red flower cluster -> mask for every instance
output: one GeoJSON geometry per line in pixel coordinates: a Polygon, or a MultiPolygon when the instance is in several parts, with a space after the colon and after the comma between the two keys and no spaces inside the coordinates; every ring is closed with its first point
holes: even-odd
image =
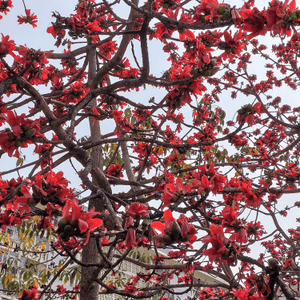
{"type": "MultiPolygon", "coordinates": [[[[141,216],[146,216],[147,214],[148,207],[145,205],[138,202],[134,202],[129,205],[126,206],[125,210],[128,216],[125,221],[125,225],[124,229],[127,230],[126,241],[126,247],[129,248],[134,246],[135,247],[138,245],[136,241],[136,230],[134,226],[134,222],[133,218],[137,218],[141,216]]],[[[143,240],[140,239],[139,242],[143,243],[143,240]]]]}
{"type": "Polygon", "coordinates": [[[119,136],[121,135],[121,130],[122,128],[125,132],[129,132],[133,129],[134,129],[133,125],[130,123],[126,117],[123,117],[123,112],[116,109],[111,114],[114,119],[117,126],[115,132],[116,135],[119,136]]]}
{"type": "Polygon", "coordinates": [[[98,218],[93,218],[100,213],[95,211],[94,207],[91,211],[85,212],[82,207],[78,206],[78,201],[74,198],[73,201],[67,200],[63,210],[62,218],[59,223],[58,230],[60,233],[60,238],[64,241],[68,241],[72,235],[79,235],[83,233],[86,234],[86,238],[84,244],[87,244],[89,237],[90,233],[95,230],[103,224],[102,220],[98,218]]]}
{"type": "Polygon", "coordinates": [[[127,214],[128,215],[133,218],[135,218],[139,216],[146,216],[147,214],[148,207],[145,205],[138,202],[134,202],[129,205],[126,206],[125,210],[127,214]]]}
{"type": "Polygon", "coordinates": [[[204,237],[202,240],[205,243],[211,243],[213,247],[204,251],[203,250],[203,254],[208,256],[210,261],[221,261],[219,260],[226,262],[230,265],[234,265],[236,263],[237,257],[237,250],[235,244],[224,236],[223,227],[220,225],[211,224],[209,229],[211,234],[204,237]]]}
{"type": "Polygon", "coordinates": [[[27,290],[28,289],[24,289],[23,292],[22,296],[17,299],[19,300],[36,300],[40,299],[40,295],[38,295],[39,292],[36,287],[32,286],[31,288],[27,290]]]}
{"type": "Polygon", "coordinates": [[[152,228],[158,230],[163,234],[159,235],[154,235],[153,239],[157,241],[163,245],[169,245],[175,242],[182,242],[186,244],[192,244],[197,239],[196,235],[197,231],[193,225],[188,224],[188,218],[183,215],[180,215],[180,218],[176,220],[172,215],[171,209],[164,212],[164,223],[157,221],[153,222],[151,225],[152,228]]]}
{"type": "MultiPolygon", "coordinates": [[[[9,40],[9,36],[4,36],[1,32],[2,39],[0,43],[0,58],[4,57],[8,54],[12,55],[14,58],[14,55],[12,51],[16,49],[15,42],[13,40],[9,40]]],[[[1,1],[0,4],[1,6],[1,1]]]]}
{"type": "Polygon", "coordinates": [[[11,129],[1,130],[0,133],[0,144],[3,151],[7,153],[11,158],[12,154],[19,158],[19,154],[18,147],[27,147],[29,142],[30,144],[35,137],[44,137],[40,132],[40,123],[39,119],[33,121],[25,118],[25,113],[18,116],[16,112],[10,111],[6,111],[4,118],[9,125],[10,125],[11,129]]]}
{"type": "Polygon", "coordinates": [[[122,166],[119,164],[114,164],[110,166],[109,166],[106,171],[105,174],[118,178],[122,178],[123,177],[122,166]]]}
{"type": "Polygon", "coordinates": [[[62,295],[65,294],[66,290],[66,288],[62,285],[57,285],[57,291],[58,295],[62,295]]]}
{"type": "Polygon", "coordinates": [[[25,9],[26,15],[27,16],[18,16],[18,20],[19,24],[27,23],[32,25],[33,27],[37,27],[37,17],[34,13],[30,13],[30,9],[26,10],[25,9]]]}
{"type": "Polygon", "coordinates": [[[183,182],[181,178],[177,178],[176,181],[176,183],[167,183],[164,187],[164,193],[161,199],[164,203],[162,206],[162,208],[167,207],[172,203],[174,203],[180,200],[180,197],[185,195],[191,188],[191,185],[187,184],[188,185],[183,185],[183,182]]]}
{"type": "MultiPolygon", "coordinates": [[[[7,12],[9,12],[10,10],[8,9],[13,7],[12,2],[12,0],[0,0],[0,13],[4,13],[6,16],[7,12]]],[[[1,21],[2,17],[0,14],[0,19],[1,21]]]]}

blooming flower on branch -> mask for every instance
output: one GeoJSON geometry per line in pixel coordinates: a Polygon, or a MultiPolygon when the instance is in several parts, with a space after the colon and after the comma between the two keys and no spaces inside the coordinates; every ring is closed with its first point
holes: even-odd
{"type": "Polygon", "coordinates": [[[118,164],[114,164],[110,166],[109,166],[105,172],[105,174],[115,177],[120,178],[124,177],[123,176],[122,169],[122,165],[118,164]]]}
{"type": "Polygon", "coordinates": [[[18,20],[19,24],[27,23],[32,25],[33,27],[37,27],[36,22],[37,24],[37,17],[34,13],[30,13],[30,11],[28,8],[26,11],[25,9],[26,15],[27,16],[18,16],[18,20]]]}
{"type": "MultiPolygon", "coordinates": [[[[4,13],[6,16],[7,12],[9,12],[10,10],[8,9],[13,7],[12,2],[12,0],[0,0],[0,13],[4,13]]],[[[0,14],[0,19],[2,19],[2,17],[0,14]]]]}
{"type": "Polygon", "coordinates": [[[219,48],[225,50],[225,52],[220,56],[224,58],[222,59],[226,59],[229,58],[230,59],[241,53],[245,47],[242,41],[243,39],[243,32],[241,31],[235,33],[233,37],[231,36],[231,32],[225,31],[224,34],[225,41],[224,45],[222,42],[219,46],[219,48]]]}
{"type": "Polygon", "coordinates": [[[89,32],[87,33],[97,32],[101,31],[101,29],[98,25],[97,21],[95,20],[94,19],[93,23],[90,23],[86,25],[86,30],[89,32]]]}
{"type": "Polygon", "coordinates": [[[191,185],[187,184],[188,185],[184,185],[182,179],[178,177],[176,180],[176,183],[169,183],[164,186],[164,193],[161,199],[164,203],[162,207],[163,208],[169,206],[172,202],[176,202],[179,200],[180,196],[185,194],[191,189],[191,185]]]}
{"type": "Polygon", "coordinates": [[[245,204],[246,202],[246,206],[258,207],[262,202],[262,200],[259,196],[252,192],[252,186],[251,182],[248,181],[247,183],[241,183],[241,187],[240,187],[243,193],[245,204]]]}
{"type": "Polygon", "coordinates": [[[132,294],[134,294],[137,289],[132,283],[127,283],[123,286],[125,287],[124,292],[132,294]]]}
{"type": "Polygon", "coordinates": [[[211,224],[209,229],[211,234],[204,237],[202,240],[205,243],[211,243],[212,246],[213,247],[204,251],[203,250],[203,254],[208,256],[211,262],[220,260],[226,262],[230,265],[234,265],[236,261],[236,253],[237,251],[234,242],[231,241],[225,238],[223,230],[223,227],[220,225],[211,224]]]}
{"type": "Polygon", "coordinates": [[[138,202],[134,202],[129,205],[126,206],[125,210],[127,214],[128,215],[132,217],[132,218],[136,218],[138,216],[146,216],[147,214],[148,207],[145,205],[138,202]]]}
{"type": "MultiPolygon", "coordinates": [[[[281,1],[273,0],[269,3],[269,7],[265,12],[264,16],[266,19],[267,23],[267,27],[270,32],[271,30],[273,34],[287,35],[290,36],[292,31],[291,29],[290,22],[287,21],[296,21],[289,17],[291,17],[291,13],[295,12],[296,8],[296,2],[297,1],[293,0],[289,3],[288,4],[289,0],[286,0],[283,4],[281,1]]],[[[297,15],[296,18],[297,20],[297,15]]]]}
{"type": "Polygon", "coordinates": [[[23,292],[22,296],[17,299],[20,300],[25,300],[23,299],[30,300],[35,300],[40,299],[40,295],[38,295],[39,292],[36,287],[32,286],[28,289],[29,290],[25,289],[24,288],[23,292]]]}
{"type": "Polygon", "coordinates": [[[57,287],[57,291],[58,295],[62,295],[66,292],[66,288],[62,285],[58,285],[57,287]]]}
{"type": "Polygon", "coordinates": [[[166,210],[163,216],[165,222],[163,223],[156,221],[151,224],[151,228],[159,230],[162,234],[154,236],[154,240],[159,241],[163,245],[169,245],[177,241],[191,244],[196,240],[196,234],[197,232],[194,226],[187,223],[188,219],[182,214],[179,219],[176,220],[172,215],[171,209],[166,210]]]}
{"type": "Polygon", "coordinates": [[[59,29],[55,28],[52,26],[47,29],[47,33],[53,34],[52,35],[55,39],[58,36],[64,37],[65,35],[65,30],[63,29],[59,29]]]}
{"type": "Polygon", "coordinates": [[[16,49],[15,42],[13,40],[9,40],[9,35],[5,36],[2,34],[1,33],[2,39],[0,43],[0,58],[3,57],[4,57],[8,54],[9,54],[13,56],[15,55],[11,52],[16,49]]]}
{"type": "Polygon", "coordinates": [[[87,244],[89,238],[90,232],[92,232],[103,224],[102,220],[98,218],[93,218],[100,213],[95,211],[94,207],[91,211],[85,212],[82,207],[78,206],[78,202],[77,199],[73,199],[73,201],[67,199],[63,211],[62,218],[58,225],[58,232],[60,232],[60,238],[64,241],[68,241],[72,235],[79,235],[86,232],[86,239],[83,245],[87,244]]]}

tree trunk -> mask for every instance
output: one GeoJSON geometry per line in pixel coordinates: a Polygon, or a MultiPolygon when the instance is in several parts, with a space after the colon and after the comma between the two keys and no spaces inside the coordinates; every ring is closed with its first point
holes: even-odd
{"type": "MultiPolygon", "coordinates": [[[[92,267],[82,267],[80,300],[94,300],[98,299],[99,286],[94,281],[100,272],[102,268],[92,267]]],[[[109,71],[104,68],[105,72],[102,76],[101,70],[97,72],[97,64],[96,49],[91,48],[88,53],[89,57],[89,62],[88,79],[90,88],[96,88],[103,75],[109,71]]],[[[99,263],[100,259],[96,244],[96,240],[91,237],[87,245],[83,248],[82,255],[82,263],[99,263]]],[[[130,35],[124,35],[121,42],[119,49],[106,67],[111,68],[119,63],[121,60],[131,39],[130,35]]],[[[92,149],[91,157],[93,162],[93,166],[98,168],[103,172],[103,159],[101,146],[97,146],[92,149]]],[[[100,126],[100,122],[92,117],[89,120],[90,125],[91,141],[100,140],[101,136],[100,126]]],[[[96,199],[89,202],[89,210],[95,207],[95,211],[104,212],[104,203],[96,199]]],[[[132,30],[134,25],[134,21],[136,13],[134,9],[131,9],[128,20],[131,22],[126,26],[126,30],[132,30]]],[[[88,107],[91,111],[92,108],[97,106],[96,97],[89,103],[88,107]]],[[[137,6],[139,1],[137,0],[133,0],[132,3],[137,6]]],[[[93,177],[93,182],[97,184],[95,179],[93,177]]],[[[110,223],[115,223],[116,221],[110,223]]]]}
{"type": "MultiPolygon", "coordinates": [[[[98,294],[99,288],[98,284],[94,282],[94,278],[97,276],[100,271],[100,269],[96,267],[82,267],[81,280],[81,287],[80,300],[94,300],[98,299],[98,294]]],[[[83,247],[82,256],[82,262],[85,264],[95,263],[99,263],[100,261],[95,238],[90,237],[89,241],[86,246],[83,247]]],[[[101,146],[96,146],[92,148],[91,156],[94,166],[100,168],[101,172],[103,169],[103,161],[102,150],[101,146]]],[[[100,124],[98,120],[94,120],[94,118],[90,116],[89,121],[91,140],[100,140],[101,136],[100,124]]],[[[89,57],[89,66],[88,79],[89,81],[93,79],[96,73],[96,49],[92,48],[88,53],[89,57]]],[[[91,210],[94,206],[96,211],[103,211],[104,208],[103,203],[96,199],[89,202],[89,210],[91,210]]],[[[96,97],[90,102],[88,110],[92,111],[92,108],[97,106],[96,97]]],[[[93,183],[97,184],[94,179],[93,178],[93,183]]]]}

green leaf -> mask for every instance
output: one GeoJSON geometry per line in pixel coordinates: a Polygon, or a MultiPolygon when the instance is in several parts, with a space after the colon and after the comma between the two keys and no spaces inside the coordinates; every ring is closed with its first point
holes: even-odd
{"type": "Polygon", "coordinates": [[[16,164],[17,168],[18,166],[22,166],[24,162],[24,159],[20,157],[19,157],[16,164]]]}
{"type": "Polygon", "coordinates": [[[137,122],[137,118],[133,116],[131,119],[131,124],[133,125],[137,122]]]}
{"type": "Polygon", "coordinates": [[[129,109],[128,107],[125,111],[125,116],[129,121],[132,114],[130,107],[129,109]]]}
{"type": "Polygon", "coordinates": [[[70,276],[70,283],[73,284],[75,279],[76,271],[74,274],[74,271],[73,271],[70,276]]]}
{"type": "Polygon", "coordinates": [[[152,126],[152,119],[150,116],[147,120],[147,129],[150,129],[152,126]]]}

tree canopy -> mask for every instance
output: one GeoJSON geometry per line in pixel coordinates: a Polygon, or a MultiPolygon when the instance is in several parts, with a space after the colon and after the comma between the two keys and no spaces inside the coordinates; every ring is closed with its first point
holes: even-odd
{"type": "MultiPolygon", "coordinates": [[[[173,299],[177,296],[188,299],[273,299],[280,295],[288,299],[296,299],[299,294],[300,257],[299,195],[300,107],[296,92],[300,81],[299,57],[300,53],[300,13],[295,0],[272,0],[263,7],[257,7],[253,0],[222,4],[217,0],[136,0],[110,1],[84,0],[74,1],[75,10],[68,15],[52,12],[53,22],[48,26],[43,23],[33,5],[10,0],[0,0],[0,126],[1,167],[0,190],[2,244],[10,245],[7,227],[16,227],[20,235],[19,244],[8,250],[25,254],[53,251],[52,266],[30,269],[32,265],[46,262],[36,259],[14,274],[11,264],[3,264],[1,274],[3,289],[18,294],[19,299],[97,299],[98,295],[114,294],[125,299],[173,299]],[[53,40],[53,48],[43,49],[18,44],[5,31],[13,6],[24,6],[24,13],[14,21],[21,26],[44,27],[45,39],[53,40]],[[119,268],[124,261],[143,268],[137,273],[123,280],[119,268]],[[211,284],[195,277],[195,271],[213,278],[217,281],[211,284]],[[48,239],[47,245],[41,240],[41,245],[33,241],[34,236],[48,239]],[[146,259],[148,253],[154,253],[153,259],[146,259]],[[58,283],[71,283],[70,288],[58,283]]],[[[33,35],[27,34],[28,45],[33,35]]]]}

